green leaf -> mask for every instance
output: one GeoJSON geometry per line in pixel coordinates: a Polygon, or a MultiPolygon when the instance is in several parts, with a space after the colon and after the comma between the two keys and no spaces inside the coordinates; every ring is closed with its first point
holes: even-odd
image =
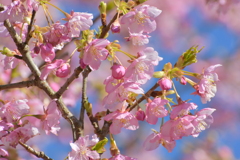
{"type": "Polygon", "coordinates": [[[104,146],[107,144],[108,140],[105,136],[105,138],[103,140],[99,141],[96,145],[91,148],[93,150],[98,151],[96,152],[101,153],[105,152],[105,150],[104,146]]]}

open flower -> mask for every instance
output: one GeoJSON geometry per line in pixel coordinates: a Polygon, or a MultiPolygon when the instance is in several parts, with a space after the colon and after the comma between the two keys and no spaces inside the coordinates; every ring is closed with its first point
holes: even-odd
{"type": "Polygon", "coordinates": [[[89,158],[95,160],[100,158],[99,154],[95,151],[92,151],[90,148],[95,145],[98,141],[97,136],[95,135],[92,136],[92,140],[89,139],[89,135],[87,135],[83,137],[78,137],[80,138],[73,143],[70,143],[70,145],[72,149],[72,151],[68,154],[69,160],[88,160],[89,158]]]}
{"type": "Polygon", "coordinates": [[[110,43],[108,40],[104,39],[95,39],[87,45],[84,50],[83,61],[83,63],[90,66],[93,70],[97,70],[100,66],[101,62],[102,61],[106,59],[109,53],[107,49],[104,48],[110,43]]]}

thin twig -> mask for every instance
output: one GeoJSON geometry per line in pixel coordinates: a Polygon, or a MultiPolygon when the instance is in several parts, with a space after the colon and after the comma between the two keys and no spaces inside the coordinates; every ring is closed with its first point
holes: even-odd
{"type": "Polygon", "coordinates": [[[35,80],[28,80],[30,81],[25,81],[14,83],[4,85],[0,85],[0,90],[3,90],[17,88],[21,88],[33,86],[36,86],[35,80]]]}
{"type": "Polygon", "coordinates": [[[100,36],[98,37],[100,38],[104,38],[110,29],[110,28],[112,24],[113,23],[114,23],[118,16],[118,14],[117,12],[107,26],[103,28],[100,36]]]}
{"type": "Polygon", "coordinates": [[[136,101],[138,102],[136,102],[131,106],[129,108],[130,110],[128,111],[131,111],[133,109],[145,99],[147,98],[145,97],[150,97],[151,93],[160,85],[157,83],[144,94],[146,95],[144,95],[140,98],[136,101]]]}
{"type": "Polygon", "coordinates": [[[41,152],[37,151],[31,147],[26,144],[22,143],[23,142],[19,141],[19,144],[23,147],[30,153],[34,155],[39,158],[41,158],[45,160],[53,160],[53,159],[47,156],[44,152],[40,151],[41,152]]]}
{"type": "Polygon", "coordinates": [[[29,44],[28,43],[31,38],[32,37],[31,32],[33,25],[34,20],[36,13],[35,9],[34,11],[33,9],[30,23],[28,26],[27,36],[26,37],[25,44],[29,44]]]}
{"type": "Polygon", "coordinates": [[[82,73],[83,78],[82,87],[82,100],[80,114],[79,120],[80,122],[81,136],[83,136],[84,126],[84,120],[85,106],[84,106],[88,100],[87,95],[87,78],[89,74],[91,71],[91,69],[87,66],[82,73]]]}

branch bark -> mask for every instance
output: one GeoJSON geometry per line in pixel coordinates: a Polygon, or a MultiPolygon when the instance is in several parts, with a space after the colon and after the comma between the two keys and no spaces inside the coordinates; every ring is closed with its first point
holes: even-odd
{"type": "Polygon", "coordinates": [[[53,160],[53,159],[47,156],[44,152],[40,151],[41,152],[37,151],[31,147],[26,144],[22,143],[23,142],[19,141],[19,144],[23,147],[30,153],[34,155],[39,158],[41,158],[45,160],[53,160]]]}
{"type": "Polygon", "coordinates": [[[58,108],[60,111],[64,119],[65,118],[71,125],[71,126],[73,133],[73,139],[75,142],[78,138],[80,133],[79,131],[80,125],[78,120],[68,109],[62,100],[62,98],[61,97],[57,98],[55,93],[53,90],[45,80],[41,80],[40,77],[41,72],[40,71],[34,62],[30,54],[29,46],[27,44],[23,43],[22,42],[21,38],[18,36],[15,30],[12,26],[8,19],[4,21],[4,26],[6,27],[15,43],[20,53],[22,54],[23,60],[27,65],[33,74],[35,78],[35,82],[37,87],[41,89],[52,99],[56,99],[56,101],[58,108]]]}
{"type": "Polygon", "coordinates": [[[36,81],[34,80],[28,80],[30,81],[25,81],[14,83],[4,85],[0,85],[0,90],[12,89],[17,88],[21,88],[33,86],[36,86],[36,81]]]}

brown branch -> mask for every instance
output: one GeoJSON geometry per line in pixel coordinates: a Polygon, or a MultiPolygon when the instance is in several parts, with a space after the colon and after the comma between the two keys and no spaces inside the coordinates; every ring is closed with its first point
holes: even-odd
{"type": "Polygon", "coordinates": [[[17,88],[21,88],[33,86],[36,86],[35,80],[28,80],[30,81],[25,81],[14,83],[4,85],[0,85],[0,90],[3,90],[17,88]]]}
{"type": "Polygon", "coordinates": [[[114,23],[118,16],[117,12],[107,26],[103,28],[100,36],[98,37],[100,38],[104,38],[110,29],[110,28],[112,24],[113,23],[114,23]]]}
{"type": "Polygon", "coordinates": [[[46,155],[45,154],[44,152],[40,151],[41,152],[37,151],[31,147],[26,144],[25,144],[20,141],[19,140],[19,144],[23,147],[30,153],[36,156],[36,157],[41,158],[45,160],[54,160],[46,155]]]}
{"type": "Polygon", "coordinates": [[[81,106],[80,115],[79,119],[80,123],[81,136],[83,136],[84,132],[83,134],[84,128],[84,120],[85,106],[84,106],[88,100],[87,93],[87,78],[89,74],[92,70],[87,66],[84,70],[82,74],[83,78],[82,87],[82,101],[81,106]]]}
{"type": "Polygon", "coordinates": [[[72,82],[79,77],[79,75],[83,70],[80,66],[76,68],[73,73],[66,81],[60,89],[55,93],[55,97],[59,98],[67,89],[72,82]]]}
{"type": "Polygon", "coordinates": [[[70,123],[73,133],[73,139],[75,142],[78,138],[80,133],[78,129],[81,127],[79,127],[80,125],[78,119],[72,114],[63,102],[61,97],[57,98],[55,95],[55,93],[53,90],[45,80],[41,80],[40,77],[41,72],[40,71],[34,62],[30,54],[29,46],[27,44],[23,43],[22,42],[21,38],[19,37],[9,21],[10,20],[5,20],[4,22],[4,26],[8,29],[9,33],[14,41],[20,53],[22,54],[23,60],[27,65],[33,74],[33,75],[35,78],[36,83],[35,81],[37,87],[41,89],[52,99],[56,99],[56,101],[58,108],[61,113],[63,118],[64,118],[70,123]]]}
{"type": "Polygon", "coordinates": [[[144,95],[140,98],[136,101],[138,102],[136,102],[131,106],[129,108],[130,110],[128,111],[131,111],[133,109],[139,104],[147,97],[150,97],[152,92],[160,85],[157,83],[144,94],[146,95],[144,95]]]}
{"type": "Polygon", "coordinates": [[[27,36],[26,37],[25,44],[29,44],[28,43],[31,38],[32,37],[31,32],[33,25],[34,20],[36,13],[35,9],[34,11],[33,9],[30,23],[28,26],[27,36]]]}

